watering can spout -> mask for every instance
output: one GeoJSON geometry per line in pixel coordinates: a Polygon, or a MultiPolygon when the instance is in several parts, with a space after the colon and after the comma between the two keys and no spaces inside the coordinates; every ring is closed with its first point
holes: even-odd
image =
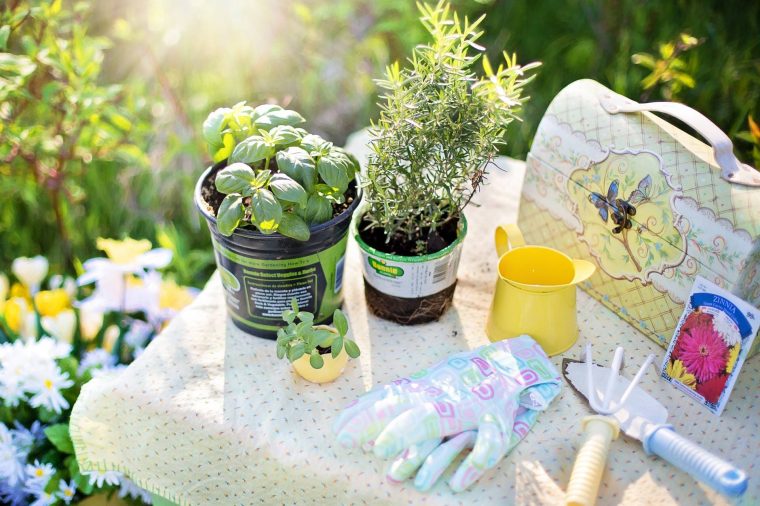
{"type": "Polygon", "coordinates": [[[576,285],[586,280],[594,273],[596,268],[594,264],[586,260],[574,259],[573,264],[575,270],[575,274],[571,284],[576,285]]]}

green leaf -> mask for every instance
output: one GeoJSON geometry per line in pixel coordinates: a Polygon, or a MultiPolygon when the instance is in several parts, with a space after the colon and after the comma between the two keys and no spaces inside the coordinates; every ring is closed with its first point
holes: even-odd
{"type": "Polygon", "coordinates": [[[222,135],[227,115],[231,110],[228,108],[220,108],[211,112],[203,123],[202,130],[204,138],[208,144],[212,153],[223,146],[222,135]]]}
{"type": "Polygon", "coordinates": [[[217,216],[217,227],[221,235],[230,236],[238,226],[245,214],[242,196],[238,194],[231,194],[226,196],[220,206],[217,216]]]}
{"type": "Polygon", "coordinates": [[[229,163],[242,162],[249,164],[253,164],[262,160],[271,158],[274,154],[274,147],[270,145],[259,135],[255,135],[247,138],[240,142],[234,149],[229,158],[229,163]]]}
{"type": "Polygon", "coordinates": [[[68,454],[74,454],[74,450],[73,443],[70,436],[68,424],[58,424],[47,427],[44,431],[47,438],[58,451],[68,454]]]}
{"type": "Polygon", "coordinates": [[[268,183],[272,174],[270,170],[260,170],[257,174],[253,184],[254,188],[261,188],[265,187],[268,183]]]}
{"type": "Polygon", "coordinates": [[[230,133],[224,133],[222,140],[222,146],[215,151],[213,155],[213,159],[214,163],[217,163],[228,158],[232,152],[232,151],[235,146],[235,141],[234,136],[230,133]]]}
{"type": "Polygon", "coordinates": [[[299,142],[301,139],[301,134],[293,127],[289,125],[280,125],[270,130],[269,134],[272,138],[272,140],[276,145],[285,146],[299,142]]]}
{"type": "Polygon", "coordinates": [[[256,126],[268,130],[276,126],[287,125],[291,126],[305,122],[305,120],[298,112],[291,110],[286,110],[281,108],[279,109],[273,109],[261,116],[255,119],[256,126]]]}
{"type": "Polygon", "coordinates": [[[216,189],[223,194],[242,193],[251,187],[256,177],[255,173],[249,166],[244,163],[232,163],[218,172],[215,181],[216,189]]]}
{"type": "Polygon", "coordinates": [[[251,197],[251,208],[252,212],[251,221],[262,233],[267,234],[274,233],[277,229],[283,214],[281,205],[270,191],[259,187],[251,197]]]}
{"type": "Polygon", "coordinates": [[[278,359],[283,359],[285,356],[287,349],[285,345],[279,342],[278,342],[276,346],[276,354],[278,359]]]}
{"type": "Polygon", "coordinates": [[[338,331],[343,338],[348,332],[349,328],[348,321],[344,313],[339,309],[335,309],[333,316],[333,324],[338,331]]]}
{"type": "Polygon", "coordinates": [[[319,353],[319,352],[315,350],[311,353],[309,361],[311,366],[315,369],[320,369],[324,366],[324,361],[322,357],[319,353]]]}
{"type": "Polygon", "coordinates": [[[328,154],[331,150],[333,145],[332,143],[315,134],[303,135],[303,137],[299,146],[313,156],[320,156],[328,154]]]}
{"type": "Polygon", "coordinates": [[[357,344],[353,340],[346,339],[344,344],[347,354],[352,358],[356,358],[360,356],[360,350],[357,344]]]}
{"type": "Polygon", "coordinates": [[[303,342],[299,342],[289,348],[288,353],[288,357],[289,361],[293,362],[293,361],[297,360],[303,356],[305,352],[305,346],[303,342]]]}
{"type": "Polygon", "coordinates": [[[292,297],[290,302],[292,310],[296,313],[299,312],[299,307],[297,301],[298,300],[294,297],[292,297]]]}
{"type": "Polygon", "coordinates": [[[251,116],[254,121],[260,117],[265,115],[273,111],[278,111],[284,109],[280,106],[275,104],[262,104],[255,107],[252,112],[251,116]]]}
{"type": "Polygon", "coordinates": [[[310,230],[308,224],[298,215],[292,212],[284,212],[280,221],[277,231],[282,235],[301,241],[307,241],[310,237],[310,230]]]}
{"type": "Polygon", "coordinates": [[[308,193],[313,192],[316,181],[316,175],[315,165],[313,160],[307,151],[298,147],[290,147],[285,150],[278,152],[276,156],[276,160],[279,170],[298,182],[305,188],[308,193]]]}
{"type": "Polygon", "coordinates": [[[322,223],[328,221],[332,218],[333,212],[332,205],[328,199],[316,194],[312,194],[309,198],[305,209],[300,212],[301,215],[308,224],[312,225],[322,223]]]}
{"type": "Polygon", "coordinates": [[[343,348],[344,342],[344,341],[343,337],[338,337],[333,340],[333,341],[331,345],[331,354],[333,358],[335,358],[339,355],[343,348]]]}
{"type": "Polygon", "coordinates": [[[287,309],[282,312],[282,319],[287,323],[293,323],[295,319],[297,312],[298,311],[294,310],[287,309]]]}
{"type": "Polygon", "coordinates": [[[278,199],[299,204],[304,207],[308,200],[308,195],[305,189],[296,181],[286,174],[280,172],[273,175],[269,181],[269,186],[271,190],[278,199]]]}
{"type": "Polygon", "coordinates": [[[318,172],[323,181],[332,188],[336,188],[341,194],[345,192],[348,186],[349,180],[347,172],[342,163],[336,160],[329,155],[320,157],[317,163],[318,172]]]}
{"type": "Polygon", "coordinates": [[[11,29],[10,25],[5,25],[0,28],[0,50],[5,50],[7,47],[7,43],[10,33],[11,29]]]}
{"type": "Polygon", "coordinates": [[[334,332],[330,330],[324,329],[315,329],[314,335],[317,345],[318,345],[324,348],[329,348],[336,338],[340,337],[334,332]]]}
{"type": "Polygon", "coordinates": [[[297,318],[302,322],[306,323],[306,325],[312,325],[314,320],[314,316],[312,313],[304,311],[299,311],[297,315],[297,318]]]}

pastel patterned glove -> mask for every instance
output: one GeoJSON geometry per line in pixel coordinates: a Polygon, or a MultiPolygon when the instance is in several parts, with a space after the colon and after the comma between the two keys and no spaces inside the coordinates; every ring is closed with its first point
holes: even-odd
{"type": "Polygon", "coordinates": [[[519,336],[455,355],[429,368],[373,389],[346,408],[335,421],[334,430],[342,444],[353,448],[373,443],[375,455],[386,458],[401,454],[390,470],[390,477],[404,479],[422,465],[416,480],[420,489],[429,488],[458,453],[470,446],[474,448],[449,482],[454,491],[464,490],[492,467],[517,444],[535,422],[538,412],[544,410],[560,391],[560,376],[539,345],[530,336],[519,336]],[[442,444],[443,437],[458,435],[442,444]]]}

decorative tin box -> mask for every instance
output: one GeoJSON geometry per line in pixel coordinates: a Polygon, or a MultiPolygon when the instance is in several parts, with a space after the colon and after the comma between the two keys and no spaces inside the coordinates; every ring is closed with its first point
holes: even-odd
{"type": "MultiPolygon", "coordinates": [[[[551,103],[540,124],[527,160],[527,169],[520,210],[520,225],[529,243],[550,245],[572,257],[589,259],[597,264],[598,270],[581,288],[661,345],[667,347],[697,274],[702,276],[758,307],[760,300],[760,173],[735,159],[729,138],[704,116],[681,104],[667,103],[638,104],[590,80],[580,80],[564,88],[551,103]],[[711,144],[702,142],[648,111],[666,113],[689,125],[711,144]]],[[[757,351],[760,340],[756,340],[751,354],[757,351]]]]}

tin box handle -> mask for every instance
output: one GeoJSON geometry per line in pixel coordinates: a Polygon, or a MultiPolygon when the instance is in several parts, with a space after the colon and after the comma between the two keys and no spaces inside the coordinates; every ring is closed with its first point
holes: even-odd
{"type": "Polygon", "coordinates": [[[616,94],[608,93],[599,100],[602,106],[609,114],[640,112],[658,112],[672,116],[686,123],[701,135],[713,147],[715,159],[721,170],[721,177],[730,182],[750,186],[760,187],[760,173],[750,166],[739,161],[733,153],[733,146],[729,138],[720,128],[699,112],[683,104],[668,102],[655,102],[640,104],[616,94]]]}

